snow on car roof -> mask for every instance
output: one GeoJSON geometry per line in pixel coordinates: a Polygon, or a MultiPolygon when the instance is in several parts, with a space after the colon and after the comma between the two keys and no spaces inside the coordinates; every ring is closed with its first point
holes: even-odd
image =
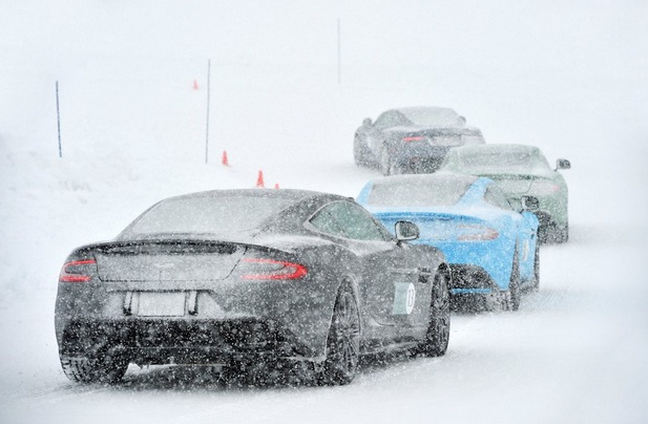
{"type": "Polygon", "coordinates": [[[458,126],[462,125],[466,122],[461,118],[457,112],[450,108],[442,107],[406,107],[397,109],[396,110],[408,118],[409,120],[418,125],[445,125],[458,126]]]}

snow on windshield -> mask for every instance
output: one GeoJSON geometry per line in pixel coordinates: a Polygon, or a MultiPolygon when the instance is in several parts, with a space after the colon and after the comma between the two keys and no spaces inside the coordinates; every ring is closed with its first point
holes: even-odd
{"type": "Polygon", "coordinates": [[[454,177],[456,178],[445,178],[441,180],[435,181],[428,179],[409,178],[405,180],[399,180],[395,181],[388,179],[385,181],[374,183],[368,199],[369,205],[376,206],[448,206],[453,205],[459,201],[470,185],[470,181],[454,177]]]}
{"type": "Polygon", "coordinates": [[[400,110],[400,112],[416,125],[427,126],[460,126],[464,123],[459,115],[454,110],[445,108],[405,108],[400,110]]]}
{"type": "Polygon", "coordinates": [[[539,155],[529,151],[524,150],[503,150],[491,151],[478,150],[467,153],[463,152],[455,156],[456,161],[455,165],[460,168],[463,172],[486,173],[538,173],[551,171],[546,159],[539,155]]]}
{"type": "Polygon", "coordinates": [[[289,203],[286,199],[241,196],[239,197],[191,197],[175,198],[162,201],[140,218],[130,229],[130,233],[139,234],[174,233],[191,234],[227,233],[244,231],[255,228],[289,203]]]}

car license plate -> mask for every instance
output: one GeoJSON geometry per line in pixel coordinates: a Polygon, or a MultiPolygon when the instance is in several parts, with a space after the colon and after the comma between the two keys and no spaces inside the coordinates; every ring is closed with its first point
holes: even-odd
{"type": "Polygon", "coordinates": [[[138,316],[163,316],[167,317],[182,316],[185,314],[186,295],[184,292],[139,292],[139,299],[138,316]]]}

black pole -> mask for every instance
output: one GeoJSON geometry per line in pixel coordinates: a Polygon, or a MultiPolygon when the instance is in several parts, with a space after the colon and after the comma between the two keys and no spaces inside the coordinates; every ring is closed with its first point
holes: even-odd
{"type": "Polygon", "coordinates": [[[58,139],[59,158],[62,158],[62,154],[61,133],[60,110],[59,103],[59,87],[58,80],[57,80],[55,85],[56,91],[56,103],[57,117],[58,139]]]}
{"type": "Polygon", "coordinates": [[[209,131],[210,109],[210,58],[208,61],[207,90],[207,104],[206,129],[205,152],[205,162],[207,165],[208,161],[209,145],[208,146],[209,136],[209,131]]]}
{"type": "Polygon", "coordinates": [[[340,20],[338,17],[337,24],[337,39],[338,67],[338,84],[341,84],[341,25],[340,20]]]}

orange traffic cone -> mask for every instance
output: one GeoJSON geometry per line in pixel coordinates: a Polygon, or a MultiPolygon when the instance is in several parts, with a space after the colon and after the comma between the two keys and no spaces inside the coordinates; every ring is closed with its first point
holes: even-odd
{"type": "Polygon", "coordinates": [[[199,90],[199,86],[196,79],[195,81],[194,79],[193,84],[193,89],[195,90],[199,90]]]}
{"type": "Polygon", "coordinates": [[[275,189],[279,189],[279,184],[277,183],[275,183],[274,187],[275,189]]]}
{"type": "Polygon", "coordinates": [[[224,149],[222,156],[222,165],[227,166],[229,166],[228,157],[227,158],[227,153],[224,149]]]}
{"type": "Polygon", "coordinates": [[[266,187],[264,185],[263,173],[262,170],[259,170],[256,186],[258,188],[262,188],[266,187]]]}

